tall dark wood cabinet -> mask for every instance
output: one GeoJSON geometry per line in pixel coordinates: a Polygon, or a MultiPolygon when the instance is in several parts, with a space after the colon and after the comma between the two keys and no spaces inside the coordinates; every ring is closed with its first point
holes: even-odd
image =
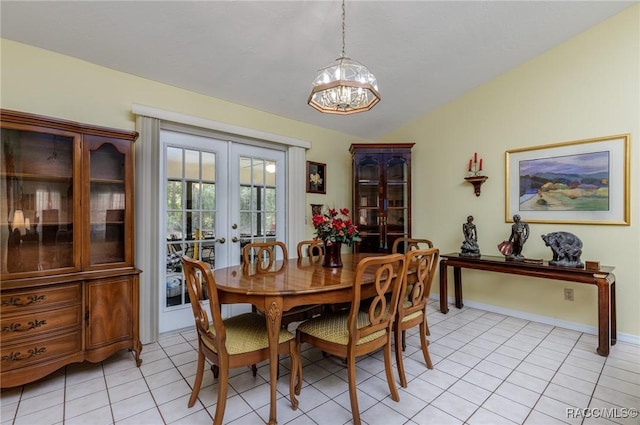
{"type": "Polygon", "coordinates": [[[355,249],[359,252],[369,252],[390,253],[395,238],[404,237],[411,237],[411,149],[415,143],[386,143],[384,144],[352,144],[350,148],[353,166],[353,204],[352,217],[359,228],[362,241],[355,249]]]}
{"type": "Polygon", "coordinates": [[[37,380],[70,363],[83,361],[100,362],[121,349],[134,350],[137,366],[141,363],[139,333],[139,271],[134,264],[133,194],[133,144],[138,136],[136,132],[122,131],[7,110],[0,110],[1,145],[0,150],[0,234],[1,342],[0,375],[2,388],[18,386],[37,380]]]}

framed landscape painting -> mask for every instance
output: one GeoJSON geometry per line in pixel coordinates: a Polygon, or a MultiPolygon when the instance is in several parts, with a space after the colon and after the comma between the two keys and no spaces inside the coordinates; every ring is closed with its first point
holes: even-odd
{"type": "Polygon", "coordinates": [[[601,224],[630,225],[629,184],[629,134],[598,138],[581,140],[507,151],[505,156],[506,170],[506,201],[505,220],[512,223],[514,214],[519,214],[523,221],[534,223],[601,224]]]}

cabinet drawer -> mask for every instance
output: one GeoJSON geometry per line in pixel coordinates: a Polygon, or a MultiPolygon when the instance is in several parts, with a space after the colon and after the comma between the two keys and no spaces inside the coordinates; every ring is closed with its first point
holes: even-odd
{"type": "Polygon", "coordinates": [[[63,334],[55,336],[43,338],[34,338],[26,342],[15,344],[9,344],[3,343],[1,350],[1,368],[3,372],[36,364],[49,361],[63,356],[76,354],[82,350],[81,331],[63,334]]]}
{"type": "Polygon", "coordinates": [[[34,311],[27,314],[13,315],[8,317],[4,313],[1,320],[0,319],[2,340],[3,344],[25,337],[33,337],[45,332],[49,334],[67,328],[80,328],[82,321],[82,310],[81,305],[77,305],[58,309],[46,311],[34,311]]]}
{"type": "Polygon", "coordinates": [[[65,304],[79,304],[81,301],[81,287],[79,283],[76,284],[62,285],[51,287],[36,288],[28,290],[5,292],[0,296],[3,315],[13,312],[19,312],[29,309],[43,309],[65,304]]]}

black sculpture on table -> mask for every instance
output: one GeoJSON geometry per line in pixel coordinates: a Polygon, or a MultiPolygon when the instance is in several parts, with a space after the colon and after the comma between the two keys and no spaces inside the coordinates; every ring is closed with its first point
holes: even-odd
{"type": "Polygon", "coordinates": [[[583,267],[580,257],[582,253],[583,242],[575,235],[568,232],[555,232],[544,235],[541,236],[545,243],[545,245],[550,247],[553,253],[553,259],[549,261],[550,265],[562,266],[579,268],[583,267]]]}
{"type": "Polygon", "coordinates": [[[479,246],[477,242],[477,230],[476,226],[473,222],[474,218],[470,214],[467,218],[467,222],[463,224],[463,233],[465,239],[461,247],[461,256],[481,256],[479,246]]]}
{"type": "Polygon", "coordinates": [[[507,255],[507,259],[519,261],[524,261],[524,256],[522,255],[522,251],[524,244],[527,240],[529,236],[529,225],[525,222],[521,221],[520,215],[516,214],[513,217],[514,223],[512,226],[512,230],[508,242],[512,243],[511,253],[507,255]]]}

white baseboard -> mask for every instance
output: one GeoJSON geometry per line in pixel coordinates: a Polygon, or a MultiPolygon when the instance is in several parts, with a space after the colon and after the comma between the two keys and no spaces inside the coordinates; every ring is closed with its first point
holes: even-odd
{"type": "MultiPolygon", "coordinates": [[[[579,323],[562,320],[546,316],[529,313],[488,304],[465,300],[464,306],[478,309],[514,317],[546,324],[585,333],[590,334],[597,335],[598,331],[596,327],[589,326],[579,323]]],[[[640,336],[617,332],[617,341],[640,345],[640,336]]],[[[448,303],[455,305],[455,297],[448,297],[448,303]]],[[[439,300],[439,296],[435,295],[430,298],[439,300]]]]}

